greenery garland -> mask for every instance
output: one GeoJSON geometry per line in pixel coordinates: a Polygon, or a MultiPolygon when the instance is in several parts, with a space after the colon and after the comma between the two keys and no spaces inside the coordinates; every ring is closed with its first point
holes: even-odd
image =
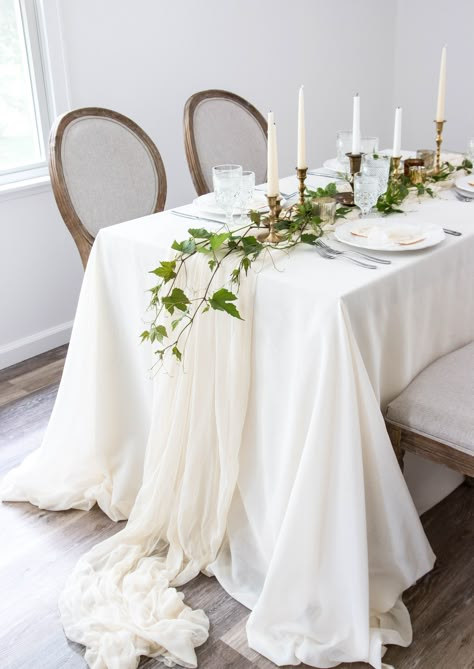
{"type": "MultiPolygon", "coordinates": [[[[232,231],[212,231],[205,228],[190,228],[187,240],[173,242],[172,249],[176,251],[176,258],[169,260],[161,261],[158,267],[151,271],[159,280],[150,290],[151,296],[149,308],[153,313],[150,325],[141,335],[141,339],[159,345],[155,352],[161,362],[168,353],[181,362],[186,342],[197,316],[211,309],[224,312],[233,317],[243,320],[236,305],[241,278],[264,253],[268,253],[275,248],[288,251],[300,244],[314,246],[323,233],[317,207],[317,198],[334,197],[337,193],[337,187],[334,182],[323,188],[306,190],[304,203],[282,210],[276,226],[283,240],[277,246],[259,241],[255,233],[264,227],[267,215],[257,211],[249,212],[250,223],[232,231]],[[186,272],[186,263],[197,254],[201,254],[206,258],[209,269],[209,280],[200,295],[191,295],[176,285],[179,275],[186,272]],[[216,290],[212,288],[213,281],[222,264],[231,256],[236,257],[236,263],[225,285],[216,290]]],[[[390,179],[386,193],[380,196],[376,205],[377,210],[384,215],[401,212],[400,205],[414,189],[420,195],[434,196],[433,190],[427,183],[436,183],[447,179],[457,170],[472,170],[472,162],[465,160],[458,168],[444,162],[440,172],[427,178],[426,183],[413,186],[407,177],[402,176],[397,179],[390,179]]],[[[351,208],[339,206],[336,211],[336,218],[344,218],[351,208]]]]}

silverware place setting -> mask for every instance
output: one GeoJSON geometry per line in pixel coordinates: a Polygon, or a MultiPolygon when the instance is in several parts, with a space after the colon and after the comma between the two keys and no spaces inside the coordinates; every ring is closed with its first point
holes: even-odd
{"type": "Polygon", "coordinates": [[[352,250],[344,250],[336,249],[330,246],[319,238],[316,243],[316,244],[326,250],[330,253],[336,255],[340,255],[350,257],[356,255],[373,262],[385,265],[389,265],[392,264],[392,261],[387,259],[382,258],[358,251],[352,250]]]}
{"type": "Polygon", "coordinates": [[[377,265],[366,263],[356,258],[351,255],[347,255],[343,252],[331,253],[328,249],[316,242],[314,247],[317,252],[322,258],[330,260],[341,258],[351,262],[359,266],[369,269],[377,270],[377,265]]]}

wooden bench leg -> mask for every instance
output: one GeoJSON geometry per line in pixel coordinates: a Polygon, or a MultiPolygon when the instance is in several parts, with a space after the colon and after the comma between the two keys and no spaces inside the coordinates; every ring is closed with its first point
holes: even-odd
{"type": "Polygon", "coordinates": [[[401,445],[401,429],[392,425],[387,424],[386,427],[396,456],[401,470],[403,473],[404,465],[404,457],[405,451],[401,445]]]}

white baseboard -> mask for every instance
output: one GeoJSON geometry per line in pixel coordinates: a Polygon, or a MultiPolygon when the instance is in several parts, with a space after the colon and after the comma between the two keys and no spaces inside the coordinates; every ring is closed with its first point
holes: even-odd
{"type": "Polygon", "coordinates": [[[6,345],[0,346],[0,369],[3,369],[34,356],[40,354],[69,342],[73,322],[71,321],[42,331],[21,339],[16,340],[6,345]]]}

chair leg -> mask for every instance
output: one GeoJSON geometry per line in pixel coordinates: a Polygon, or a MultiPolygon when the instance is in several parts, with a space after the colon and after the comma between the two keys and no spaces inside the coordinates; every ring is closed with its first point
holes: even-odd
{"type": "Polygon", "coordinates": [[[387,430],[389,436],[396,456],[401,470],[403,473],[404,465],[404,457],[405,451],[401,445],[401,429],[392,425],[386,424],[387,430]]]}

